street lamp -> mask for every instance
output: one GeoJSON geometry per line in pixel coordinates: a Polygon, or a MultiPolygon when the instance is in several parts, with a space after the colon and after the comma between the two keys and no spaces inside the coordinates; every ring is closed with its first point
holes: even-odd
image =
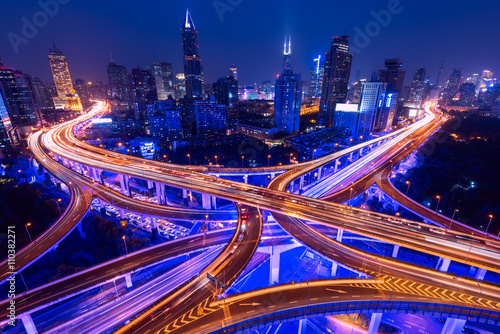
{"type": "Polygon", "coordinates": [[[493,216],[494,215],[489,215],[489,222],[486,229],[485,233],[487,234],[488,230],[492,220],[493,216]]]}
{"type": "Polygon", "coordinates": [[[122,239],[123,239],[126,251],[126,254],[128,254],[128,250],[126,240],[126,236],[124,235],[123,234],[122,239]]]}
{"type": "Polygon", "coordinates": [[[244,155],[242,155],[241,158],[241,166],[244,167],[244,155]]]}
{"type": "Polygon", "coordinates": [[[351,204],[351,202],[353,193],[353,189],[351,186],[350,191],[349,207],[351,204]]]}
{"type": "Polygon", "coordinates": [[[457,212],[460,210],[456,209],[455,209],[453,213],[452,218],[451,217],[449,228],[451,229],[452,224],[454,217],[456,213],[457,212]]]}
{"type": "Polygon", "coordinates": [[[62,199],[60,198],[59,197],[56,201],[56,202],[60,215],[62,214],[61,211],[59,204],[60,201],[61,203],[62,199]]]}
{"type": "Polygon", "coordinates": [[[405,183],[407,186],[406,196],[408,196],[408,194],[410,186],[410,181],[407,180],[405,183]]]}
{"type": "Polygon", "coordinates": [[[28,236],[29,236],[30,242],[32,242],[32,239],[29,232],[28,227],[31,226],[31,223],[26,223],[25,226],[28,236]]]}
{"type": "Polygon", "coordinates": [[[189,160],[189,165],[191,165],[191,158],[190,154],[187,154],[187,156],[189,160]]]}
{"type": "Polygon", "coordinates": [[[218,166],[218,157],[219,156],[215,155],[216,166],[218,166]]]}
{"type": "Polygon", "coordinates": [[[267,156],[268,162],[268,168],[270,165],[270,161],[271,155],[269,155],[267,156]]]}
{"type": "Polygon", "coordinates": [[[438,195],[436,197],[438,200],[436,207],[436,210],[434,211],[438,212],[438,208],[439,206],[441,197],[438,195]]]}

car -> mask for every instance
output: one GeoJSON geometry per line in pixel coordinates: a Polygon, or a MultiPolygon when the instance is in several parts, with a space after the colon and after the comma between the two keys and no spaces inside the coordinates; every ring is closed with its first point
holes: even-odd
{"type": "Polygon", "coordinates": [[[411,222],[409,222],[406,224],[410,227],[418,229],[422,229],[421,228],[420,224],[411,222]]]}
{"type": "Polygon", "coordinates": [[[431,232],[439,234],[444,235],[446,234],[444,230],[442,228],[436,227],[432,227],[428,229],[430,230],[428,231],[432,231],[431,232]]]}

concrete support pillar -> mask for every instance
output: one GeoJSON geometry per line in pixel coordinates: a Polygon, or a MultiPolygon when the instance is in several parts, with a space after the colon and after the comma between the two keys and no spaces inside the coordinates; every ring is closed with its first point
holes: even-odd
{"type": "Polygon", "coordinates": [[[121,208],[119,208],[119,211],[120,219],[124,219],[126,218],[125,215],[125,210],[121,208]]]}
{"type": "Polygon", "coordinates": [[[353,154],[355,152],[351,152],[349,156],[349,161],[352,162],[353,154]]]}
{"type": "Polygon", "coordinates": [[[126,180],[124,180],[128,177],[122,174],[119,174],[119,178],[121,189],[123,195],[128,196],[128,192],[126,186],[126,180]]]}
{"type": "Polygon", "coordinates": [[[84,239],[86,238],[86,236],[84,232],[83,233],[83,228],[81,220],[77,225],[78,230],[81,238],[84,239]]]}
{"type": "Polygon", "coordinates": [[[393,251],[392,253],[392,257],[395,258],[397,257],[400,247],[399,245],[394,245],[393,251]]]}
{"type": "Polygon", "coordinates": [[[215,196],[211,196],[211,200],[213,209],[216,210],[217,210],[217,198],[215,196]]]}
{"type": "Polygon", "coordinates": [[[303,189],[304,179],[304,175],[301,175],[300,178],[299,190],[302,190],[303,189]]]}
{"type": "Polygon", "coordinates": [[[150,217],[151,226],[152,238],[154,241],[158,236],[158,230],[157,223],[157,219],[153,217],[150,217]]]}
{"type": "Polygon", "coordinates": [[[125,275],[125,277],[126,287],[129,288],[133,287],[132,279],[131,278],[131,274],[129,274],[125,275]]]}
{"type": "Polygon", "coordinates": [[[92,176],[94,180],[94,181],[99,182],[100,182],[99,178],[98,177],[97,171],[95,167],[91,167],[92,172],[92,176]]]}
{"type": "Polygon", "coordinates": [[[343,230],[339,229],[337,231],[336,241],[340,243],[342,242],[343,232],[343,230]]]}
{"type": "Polygon", "coordinates": [[[305,319],[300,319],[299,322],[298,334],[306,334],[307,332],[307,318],[305,319]]]}
{"type": "Polygon", "coordinates": [[[487,272],[487,270],[483,268],[478,268],[475,276],[475,279],[481,281],[484,279],[485,275],[487,272]]]}
{"type": "Polygon", "coordinates": [[[158,199],[158,204],[163,204],[165,203],[164,199],[164,195],[161,191],[161,184],[159,182],[155,182],[155,186],[157,201],[158,199]]]}
{"type": "Polygon", "coordinates": [[[441,332],[441,334],[458,334],[462,333],[463,327],[465,326],[466,320],[464,319],[460,319],[447,317],[445,324],[441,332]]]}
{"type": "Polygon", "coordinates": [[[279,283],[279,279],[280,259],[280,254],[281,254],[277,248],[272,246],[272,250],[270,254],[270,267],[269,284],[274,284],[279,283]]]}
{"type": "Polygon", "coordinates": [[[368,146],[371,151],[373,147],[373,144],[371,144],[368,146]]]}
{"type": "Polygon", "coordinates": [[[21,318],[22,322],[27,333],[28,334],[38,334],[38,332],[34,323],[32,319],[30,314],[29,314],[21,316],[21,318]]]}
{"type": "Polygon", "coordinates": [[[210,210],[211,208],[210,195],[203,193],[202,196],[202,205],[203,209],[205,209],[210,210]]]}
{"type": "Polygon", "coordinates": [[[338,169],[339,161],[339,159],[336,159],[334,163],[334,173],[336,173],[338,169]]]}
{"type": "Polygon", "coordinates": [[[360,148],[359,152],[359,156],[361,157],[363,152],[363,148],[364,147],[360,148]]]}
{"type": "Polygon", "coordinates": [[[271,173],[271,180],[275,178],[276,174],[277,173],[271,173]]]}
{"type": "Polygon", "coordinates": [[[336,261],[332,261],[331,276],[332,278],[336,277],[338,267],[338,263],[336,261]]]}
{"type": "Polygon", "coordinates": [[[378,333],[378,329],[380,325],[383,313],[372,313],[369,326],[367,333],[368,334],[376,334],[378,333]]]}
{"type": "Polygon", "coordinates": [[[440,257],[437,264],[436,269],[437,269],[442,272],[446,272],[448,271],[451,260],[449,259],[440,257]]]}
{"type": "Polygon", "coordinates": [[[153,187],[153,181],[147,180],[147,185],[148,189],[152,189],[153,187]]]}
{"type": "Polygon", "coordinates": [[[183,195],[182,195],[184,199],[187,199],[188,197],[188,191],[185,189],[183,189],[182,192],[183,195]]]}
{"type": "Polygon", "coordinates": [[[318,170],[318,183],[321,179],[322,167],[319,167],[318,170]]]}
{"type": "Polygon", "coordinates": [[[248,175],[244,175],[243,177],[245,185],[246,184],[248,184],[248,175]]]}

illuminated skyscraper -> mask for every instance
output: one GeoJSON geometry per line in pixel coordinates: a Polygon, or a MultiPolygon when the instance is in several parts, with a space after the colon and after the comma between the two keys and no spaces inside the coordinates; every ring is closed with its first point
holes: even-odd
{"type": "Polygon", "coordinates": [[[176,99],[181,99],[185,97],[186,95],[186,84],[185,77],[184,73],[177,73],[176,75],[175,94],[176,99]]]}
{"type": "Polygon", "coordinates": [[[289,38],[287,46],[286,39],[285,38],[283,72],[276,81],[275,90],[275,96],[274,113],[275,125],[278,129],[279,132],[282,132],[287,135],[293,135],[298,133],[300,120],[301,96],[301,85],[300,74],[294,74],[291,65],[291,41],[289,38]]]}
{"type": "Polygon", "coordinates": [[[133,68],[130,77],[130,81],[133,100],[134,108],[134,112],[136,120],[143,119],[148,104],[153,104],[157,97],[156,90],[155,79],[150,70],[144,69],[140,69],[138,66],[137,68],[133,68]]]}
{"type": "Polygon", "coordinates": [[[378,132],[387,130],[392,124],[396,110],[398,95],[389,84],[382,82],[365,82],[362,87],[361,100],[359,107],[359,117],[357,135],[361,135],[365,136],[374,131],[378,132]]]}
{"type": "Polygon", "coordinates": [[[111,93],[113,98],[117,99],[119,101],[128,103],[130,108],[132,105],[131,94],[130,89],[130,85],[127,73],[126,67],[117,64],[113,62],[110,62],[107,67],[107,71],[111,93]]]}
{"type": "Polygon", "coordinates": [[[183,63],[186,86],[186,96],[188,99],[199,98],[203,97],[203,71],[200,58],[198,54],[197,32],[194,23],[188,10],[186,12],[185,19],[181,28],[183,44],[183,63]]]}
{"type": "Polygon", "coordinates": [[[309,95],[313,97],[320,97],[322,88],[324,73],[324,62],[319,54],[318,57],[314,59],[313,64],[311,70],[311,78],[309,88],[309,95]]]}
{"type": "Polygon", "coordinates": [[[77,111],[82,111],[82,106],[80,100],[73,87],[68,64],[66,58],[60,50],[58,50],[54,44],[53,48],[50,48],[48,57],[58,96],[54,98],[54,104],[56,109],[69,109],[77,111]]]}
{"type": "Polygon", "coordinates": [[[328,127],[332,126],[336,103],[345,103],[347,96],[352,60],[352,54],[349,53],[349,36],[344,35],[339,37],[334,37],[332,42],[330,51],[326,54],[324,75],[319,114],[318,118],[319,124],[328,127]]]}
{"type": "Polygon", "coordinates": [[[425,68],[419,68],[415,73],[413,79],[411,83],[408,101],[408,103],[413,105],[418,106],[422,103],[425,84],[425,80],[426,70],[425,68]]]}
{"type": "Polygon", "coordinates": [[[461,68],[455,68],[452,73],[450,77],[446,83],[441,99],[441,104],[445,106],[454,105],[452,104],[459,99],[456,96],[458,92],[462,77],[461,68]]]}
{"type": "Polygon", "coordinates": [[[175,91],[174,86],[173,71],[171,63],[161,62],[152,62],[152,73],[155,78],[156,88],[158,100],[166,100],[170,96],[175,99],[175,91]]]}
{"type": "Polygon", "coordinates": [[[238,80],[237,69],[235,65],[233,64],[230,68],[230,73],[236,81],[238,80]]]}

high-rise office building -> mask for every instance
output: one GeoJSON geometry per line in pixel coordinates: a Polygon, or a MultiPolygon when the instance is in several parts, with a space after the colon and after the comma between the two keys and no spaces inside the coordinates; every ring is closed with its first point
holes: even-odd
{"type": "Polygon", "coordinates": [[[222,104],[217,104],[212,96],[210,100],[198,100],[194,101],[194,108],[196,120],[197,137],[207,137],[224,134],[227,128],[227,124],[226,120],[227,116],[227,107],[222,104]]]}
{"type": "Polygon", "coordinates": [[[363,84],[361,96],[361,101],[359,107],[359,116],[357,134],[365,136],[372,132],[381,132],[386,130],[391,127],[397,108],[398,93],[387,83],[381,82],[367,82],[363,84]]]}
{"type": "Polygon", "coordinates": [[[478,80],[476,87],[476,95],[479,94],[480,89],[489,87],[493,82],[493,71],[488,70],[484,70],[481,76],[478,80]]]}
{"type": "Polygon", "coordinates": [[[283,71],[276,80],[275,91],[274,115],[275,125],[278,129],[278,132],[282,132],[286,135],[293,135],[299,133],[301,100],[301,85],[300,74],[294,74],[291,65],[291,41],[289,37],[288,45],[285,38],[283,71]]]}
{"type": "Polygon", "coordinates": [[[426,68],[419,68],[415,73],[412,81],[410,86],[410,90],[409,94],[408,103],[416,106],[420,106],[423,101],[423,97],[426,80],[425,76],[426,74],[426,68]]]}
{"type": "Polygon", "coordinates": [[[186,84],[185,77],[184,73],[180,73],[176,74],[175,94],[176,99],[181,99],[185,97],[186,95],[186,84]]]}
{"type": "Polygon", "coordinates": [[[309,95],[312,97],[320,97],[322,88],[324,73],[324,62],[320,54],[318,57],[314,59],[313,64],[311,70],[311,78],[309,86],[309,95]]]}
{"type": "Polygon", "coordinates": [[[152,73],[155,78],[156,88],[158,100],[167,100],[170,96],[173,100],[175,97],[175,93],[173,73],[172,65],[170,63],[162,62],[152,62],[152,73]]]}
{"type": "Polygon", "coordinates": [[[13,126],[25,127],[36,126],[40,120],[39,111],[33,93],[32,84],[32,80],[30,76],[14,69],[5,67],[0,67],[0,93],[3,97],[3,101],[5,105],[11,122],[13,126]]]}
{"type": "Polygon", "coordinates": [[[229,107],[234,107],[238,100],[238,83],[234,77],[231,75],[224,78],[219,78],[216,83],[215,82],[212,89],[215,97],[216,104],[223,104],[229,107]]]}
{"type": "Polygon", "coordinates": [[[33,90],[33,94],[36,102],[40,110],[44,110],[53,109],[54,107],[53,101],[50,96],[48,89],[42,81],[38,78],[34,78],[32,82],[33,90]]]}
{"type": "Polygon", "coordinates": [[[156,90],[155,80],[150,70],[143,69],[137,68],[133,68],[130,77],[131,90],[132,94],[134,108],[135,120],[143,119],[148,104],[153,104],[157,97],[156,90]]]}
{"type": "Polygon", "coordinates": [[[327,127],[331,127],[333,123],[333,119],[335,110],[336,103],[345,103],[347,96],[348,86],[350,75],[352,60],[353,55],[349,53],[349,36],[344,35],[339,37],[334,37],[331,46],[330,50],[326,55],[323,82],[318,120],[320,125],[327,127]]]}
{"type": "Polygon", "coordinates": [[[454,104],[454,105],[470,107],[472,106],[475,100],[475,84],[473,83],[462,83],[459,88],[458,99],[454,104]]]}
{"type": "Polygon", "coordinates": [[[76,111],[81,111],[83,110],[80,99],[73,88],[73,84],[72,82],[68,64],[66,57],[54,44],[53,48],[50,48],[48,57],[58,96],[54,98],[54,104],[56,109],[70,109],[76,111]]]}
{"type": "Polygon", "coordinates": [[[346,101],[350,104],[359,104],[361,96],[362,84],[367,81],[365,80],[367,79],[360,79],[359,81],[353,82],[355,83],[349,85],[348,89],[348,93],[346,101]]]}
{"type": "Polygon", "coordinates": [[[203,97],[203,85],[204,81],[203,76],[203,71],[200,58],[198,52],[197,32],[194,23],[188,10],[187,10],[183,24],[181,28],[183,44],[183,63],[186,86],[186,96],[188,99],[199,98],[203,97]]]}
{"type": "Polygon", "coordinates": [[[453,105],[455,101],[458,101],[456,96],[458,92],[462,78],[461,68],[455,68],[449,78],[445,85],[441,98],[441,104],[445,106],[449,106],[453,105]]]}
{"type": "Polygon", "coordinates": [[[156,140],[165,141],[174,141],[182,139],[182,133],[180,111],[176,109],[171,101],[165,100],[155,101],[155,106],[156,115],[149,116],[149,124],[151,136],[156,140]]]}
{"type": "Polygon", "coordinates": [[[233,64],[232,66],[231,64],[230,70],[230,74],[236,81],[238,80],[237,67],[233,64]]]}
{"type": "MultiPolygon", "coordinates": [[[[0,152],[5,154],[5,153],[9,152],[13,144],[14,144],[13,140],[14,136],[11,136],[11,132],[13,128],[12,125],[4,98],[1,89],[0,92],[0,152]]],[[[3,66],[0,59],[0,71],[3,66]]]]}
{"type": "Polygon", "coordinates": [[[386,59],[385,64],[386,68],[379,70],[379,80],[388,84],[388,87],[401,93],[403,86],[405,75],[405,70],[401,69],[403,62],[401,59],[386,59]]]}
{"type": "Polygon", "coordinates": [[[130,84],[126,68],[125,66],[119,65],[113,62],[110,62],[107,67],[107,71],[109,82],[110,89],[112,97],[118,101],[128,103],[130,108],[132,106],[132,102],[130,84]]]}

